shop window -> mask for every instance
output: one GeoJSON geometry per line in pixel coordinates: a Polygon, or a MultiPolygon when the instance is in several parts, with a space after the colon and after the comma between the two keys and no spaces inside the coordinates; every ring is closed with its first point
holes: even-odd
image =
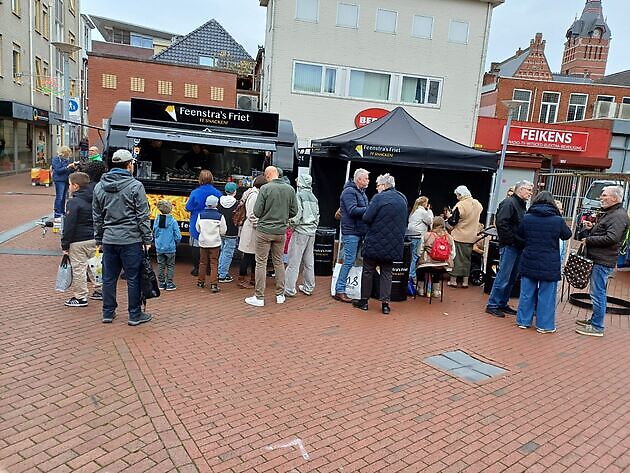
{"type": "Polygon", "coordinates": [[[530,90],[514,89],[512,99],[516,101],[520,101],[521,105],[511,111],[513,120],[522,121],[528,121],[529,117],[529,113],[531,101],[531,97],[532,93],[530,90]]]}
{"type": "Polygon", "coordinates": [[[391,76],[387,74],[355,70],[351,70],[350,75],[349,90],[348,94],[350,97],[376,100],[387,101],[389,97],[389,88],[391,76]]]}
{"type": "Polygon", "coordinates": [[[293,90],[301,92],[322,93],[334,93],[336,89],[336,69],[319,65],[300,63],[295,63],[294,69],[293,90]]]}
{"type": "Polygon", "coordinates": [[[296,19],[299,20],[313,22],[318,22],[319,0],[296,0],[296,19]]]}
{"type": "Polygon", "coordinates": [[[216,60],[214,57],[204,56],[199,56],[199,65],[204,66],[214,67],[216,64],[216,60]]]}
{"type": "Polygon", "coordinates": [[[439,105],[439,100],[441,93],[441,81],[433,79],[412,77],[405,77],[403,79],[401,97],[400,102],[414,104],[422,104],[439,105]]]}
{"type": "Polygon", "coordinates": [[[432,37],[433,22],[433,18],[431,17],[419,15],[414,15],[413,19],[412,28],[412,36],[420,38],[431,39],[432,37]]]}
{"type": "Polygon", "coordinates": [[[217,101],[223,101],[224,99],[224,88],[222,87],[210,87],[210,100],[217,101]]]}
{"type": "Polygon", "coordinates": [[[40,92],[42,91],[43,83],[43,62],[41,58],[36,56],[35,59],[35,82],[36,90],[40,92]]]}
{"type": "Polygon", "coordinates": [[[34,0],[34,7],[33,11],[34,21],[34,28],[36,32],[40,33],[42,32],[41,23],[41,0],[34,0]]]}
{"type": "Polygon", "coordinates": [[[583,120],[585,117],[585,112],[588,99],[588,95],[584,94],[574,94],[576,93],[570,95],[570,99],[568,111],[567,121],[583,120]]]}
{"type": "Polygon", "coordinates": [[[560,93],[552,92],[543,92],[542,97],[541,108],[540,113],[539,122],[544,123],[555,123],[557,120],[558,105],[560,100],[560,93]]]}
{"type": "Polygon", "coordinates": [[[106,73],[102,74],[102,88],[111,89],[117,89],[117,76],[113,74],[104,74],[106,73]]]}
{"type": "Polygon", "coordinates": [[[381,9],[377,9],[376,18],[376,26],[375,30],[378,32],[395,34],[397,29],[397,22],[398,12],[389,10],[381,9]]]}
{"type": "Polygon", "coordinates": [[[20,16],[21,10],[20,0],[11,0],[11,5],[12,11],[15,15],[20,16]]]}
{"type": "Polygon", "coordinates": [[[468,22],[462,21],[452,20],[450,21],[448,38],[449,42],[464,44],[468,43],[469,26],[468,22]]]}
{"type": "Polygon", "coordinates": [[[130,80],[130,90],[134,92],[144,92],[145,90],[145,80],[144,78],[136,77],[131,77],[130,80]]]}
{"type": "Polygon", "coordinates": [[[32,168],[33,166],[32,133],[32,128],[27,122],[21,121],[17,121],[15,124],[15,139],[17,147],[16,171],[23,171],[32,168]]]}
{"type": "Polygon", "coordinates": [[[15,170],[14,147],[15,149],[14,141],[13,120],[0,119],[0,173],[12,172],[15,170]]]}
{"type": "Polygon", "coordinates": [[[172,95],[172,83],[173,82],[169,81],[158,80],[158,87],[157,87],[159,96],[160,95],[172,95]]]}
{"type": "Polygon", "coordinates": [[[198,98],[198,85],[196,84],[185,83],[184,88],[184,96],[187,98],[198,98]]]}
{"type": "Polygon", "coordinates": [[[339,2],[337,8],[337,16],[336,25],[338,26],[352,28],[358,28],[359,9],[358,5],[343,3],[339,2]]]}
{"type": "Polygon", "coordinates": [[[21,47],[17,44],[13,42],[12,61],[12,73],[14,81],[18,82],[21,81],[21,47]]]}
{"type": "Polygon", "coordinates": [[[45,38],[48,38],[50,30],[49,25],[49,12],[48,7],[45,2],[42,4],[41,13],[41,17],[42,33],[45,38]]]}

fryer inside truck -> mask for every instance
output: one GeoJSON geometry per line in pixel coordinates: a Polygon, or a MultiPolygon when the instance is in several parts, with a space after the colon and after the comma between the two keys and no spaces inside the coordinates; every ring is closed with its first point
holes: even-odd
{"type": "Polygon", "coordinates": [[[131,98],[131,101],[122,101],[117,103],[106,128],[104,154],[108,162],[115,150],[122,148],[128,149],[137,160],[136,177],[144,184],[149,201],[152,220],[158,215],[157,202],[162,199],[170,200],[173,205],[172,215],[178,222],[183,236],[189,236],[189,215],[184,207],[191,191],[198,186],[198,177],[201,169],[209,169],[213,174],[215,188],[222,190],[227,182],[235,182],[238,186],[238,197],[253,184],[253,179],[269,165],[277,166],[290,177],[295,176],[294,169],[297,157],[297,139],[290,120],[281,120],[277,114],[162,101],[131,98]]]}

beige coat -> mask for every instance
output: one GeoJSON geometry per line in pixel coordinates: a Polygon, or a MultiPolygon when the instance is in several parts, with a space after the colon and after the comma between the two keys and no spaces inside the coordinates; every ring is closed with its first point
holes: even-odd
{"type": "Polygon", "coordinates": [[[245,203],[246,217],[243,225],[240,230],[240,240],[238,248],[241,252],[255,254],[255,230],[258,219],[254,214],[253,211],[259,192],[259,188],[252,187],[243,194],[242,199],[245,199],[245,203]]]}
{"type": "Polygon", "coordinates": [[[456,242],[473,244],[477,239],[477,235],[479,224],[479,220],[483,207],[478,200],[471,197],[464,197],[455,205],[454,209],[459,209],[459,220],[451,232],[452,237],[456,242]]]}

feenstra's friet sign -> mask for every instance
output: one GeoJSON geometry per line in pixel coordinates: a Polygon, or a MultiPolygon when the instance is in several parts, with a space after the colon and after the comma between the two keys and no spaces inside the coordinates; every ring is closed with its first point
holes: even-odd
{"type": "Polygon", "coordinates": [[[518,126],[511,126],[508,141],[508,145],[522,147],[531,147],[557,150],[582,152],[586,150],[588,142],[589,133],[570,130],[550,129],[534,128],[518,126]]]}
{"type": "Polygon", "coordinates": [[[139,123],[172,128],[185,128],[198,130],[206,132],[216,129],[224,129],[245,130],[259,134],[267,134],[277,135],[279,118],[277,114],[206,106],[131,98],[131,123],[139,123]]]}

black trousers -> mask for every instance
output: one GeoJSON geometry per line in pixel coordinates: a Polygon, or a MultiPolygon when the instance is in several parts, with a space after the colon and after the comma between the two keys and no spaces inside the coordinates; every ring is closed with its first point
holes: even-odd
{"type": "Polygon", "coordinates": [[[256,267],[255,259],[255,255],[250,253],[245,253],[241,252],[242,257],[241,258],[239,270],[239,276],[246,276],[248,267],[251,268],[251,274],[253,275],[255,272],[255,265],[256,267]]]}
{"type": "Polygon", "coordinates": [[[373,279],[377,276],[376,267],[380,266],[380,300],[383,302],[389,302],[390,300],[392,283],[392,272],[393,262],[380,262],[367,258],[363,258],[363,265],[361,283],[361,298],[364,300],[368,300],[372,294],[373,279]]]}

